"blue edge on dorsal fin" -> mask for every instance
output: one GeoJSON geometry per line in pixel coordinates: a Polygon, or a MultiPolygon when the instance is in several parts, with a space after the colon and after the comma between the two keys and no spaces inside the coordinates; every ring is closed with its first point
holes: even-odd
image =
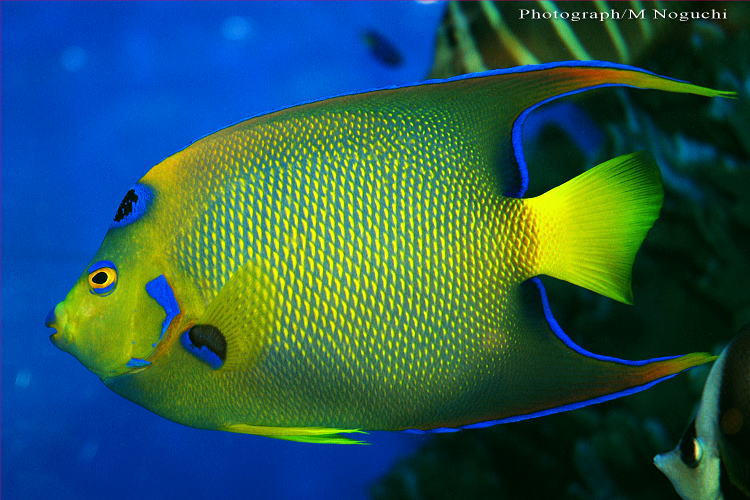
{"type": "MultiPolygon", "coordinates": [[[[678,374],[671,374],[652,381],[646,384],[590,399],[526,414],[470,424],[453,428],[445,427],[425,430],[421,429],[409,429],[402,432],[418,434],[455,432],[465,429],[483,428],[501,424],[526,420],[572,410],[614,399],[643,391],[678,374]]],[[[517,164],[519,176],[519,185],[506,191],[505,196],[520,198],[525,194],[528,188],[528,171],[523,152],[523,125],[530,113],[540,106],[551,101],[597,88],[610,87],[633,87],[629,85],[612,83],[591,86],[567,92],[539,101],[523,111],[514,122],[511,133],[513,152],[517,164]]],[[[574,343],[554,318],[544,286],[539,278],[529,280],[537,287],[545,319],[553,333],[568,347],[582,355],[599,360],[634,366],[638,366],[679,357],[673,356],[634,361],[599,355],[586,350],[574,343]]],[[[636,67],[601,61],[568,61],[562,62],[517,67],[459,76],[443,80],[434,80],[423,83],[433,83],[499,74],[535,71],[558,67],[596,67],[632,70],[654,75],[674,81],[684,81],[662,76],[636,67]]]]}

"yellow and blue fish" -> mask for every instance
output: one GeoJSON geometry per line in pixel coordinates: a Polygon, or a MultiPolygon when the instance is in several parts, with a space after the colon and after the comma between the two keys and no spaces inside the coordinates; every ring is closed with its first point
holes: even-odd
{"type": "Polygon", "coordinates": [[[326,99],[252,118],[205,137],[153,167],[124,197],[102,244],[71,291],[47,318],[55,345],[73,354],[115,392],[169,419],[190,426],[308,442],[357,443],[343,434],[367,430],[450,430],[520,420],[577,408],[640,391],[714,357],[702,352],[635,362],[594,354],[573,343],[555,320],[538,275],[554,276],[628,304],[631,300],[630,270],[637,251],[660,210],[662,193],[658,168],[646,153],[617,157],[540,196],[523,199],[528,179],[520,141],[523,121],[532,109],[550,100],[591,89],[616,85],[712,96],[730,95],[619,64],[576,61],[495,71],[326,99]]]}

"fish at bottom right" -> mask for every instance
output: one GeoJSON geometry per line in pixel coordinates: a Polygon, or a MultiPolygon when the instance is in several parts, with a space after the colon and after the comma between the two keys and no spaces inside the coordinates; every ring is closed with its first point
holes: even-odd
{"type": "Polygon", "coordinates": [[[654,465],[666,475],[679,495],[686,500],[718,500],[750,497],[750,323],[742,328],[735,338],[729,343],[713,366],[706,381],[700,402],[695,415],[677,445],[673,450],[654,456],[654,465]]]}

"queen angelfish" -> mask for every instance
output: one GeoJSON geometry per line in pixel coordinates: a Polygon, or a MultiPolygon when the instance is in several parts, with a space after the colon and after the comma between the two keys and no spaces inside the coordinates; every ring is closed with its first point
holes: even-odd
{"type": "Polygon", "coordinates": [[[549,100],[598,87],[618,85],[711,96],[731,95],[616,64],[571,62],[503,70],[330,98],[252,118],[207,136],[154,166],[124,197],[101,246],[69,294],[47,317],[55,345],[73,354],[115,392],[167,418],[186,425],[310,442],[357,443],[341,434],[363,430],[442,430],[519,420],[576,408],[639,391],[713,357],[701,353],[633,362],[590,353],[572,342],[555,322],[538,275],[553,276],[626,303],[631,301],[630,271],[637,250],[659,212],[663,197],[658,168],[647,155],[638,153],[615,158],[538,197],[523,199],[528,179],[521,149],[521,125],[530,110],[549,100]]]}
{"type": "Polygon", "coordinates": [[[655,465],[669,478],[678,494],[685,500],[710,500],[744,498],[750,497],[750,325],[746,325],[724,350],[713,366],[706,381],[697,413],[686,429],[679,443],[672,451],[657,455],[654,459],[655,465]]]}

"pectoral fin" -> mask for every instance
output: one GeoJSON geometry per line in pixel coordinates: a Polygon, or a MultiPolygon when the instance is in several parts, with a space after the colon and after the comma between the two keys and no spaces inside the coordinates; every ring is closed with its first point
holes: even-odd
{"type": "Polygon", "coordinates": [[[202,332],[195,332],[186,332],[183,336],[183,346],[215,369],[230,370],[241,370],[258,358],[271,341],[270,333],[278,314],[278,309],[274,301],[274,284],[262,271],[262,267],[253,262],[247,262],[235,272],[209,304],[205,313],[196,323],[203,328],[202,332]]]}

